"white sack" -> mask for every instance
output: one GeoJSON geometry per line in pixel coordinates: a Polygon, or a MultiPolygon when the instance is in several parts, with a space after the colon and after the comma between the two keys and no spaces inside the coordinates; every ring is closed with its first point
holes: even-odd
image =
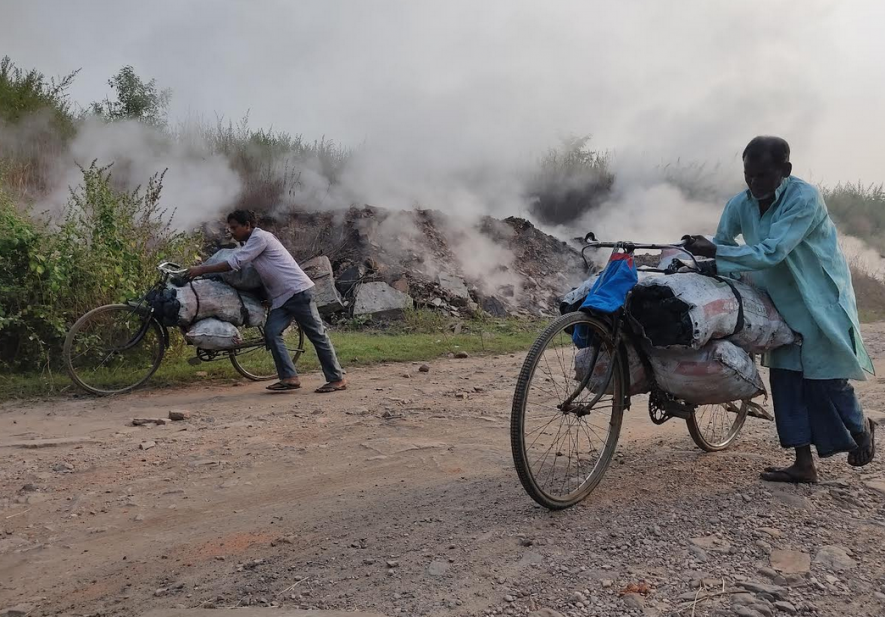
{"type": "Polygon", "coordinates": [[[633,291],[631,314],[643,327],[644,333],[653,345],[658,346],[699,349],[712,340],[726,338],[746,351],[753,353],[761,353],[796,342],[796,336],[776,310],[768,295],[763,291],[739,281],[731,282],[742,298],[744,323],[740,331],[736,333],[739,303],[729,284],[711,277],[692,273],[685,273],[650,278],[640,281],[633,291]],[[687,317],[691,331],[679,344],[663,345],[650,334],[651,330],[648,324],[656,318],[663,317],[663,304],[653,303],[640,309],[643,290],[655,286],[666,287],[673,291],[674,297],[687,304],[687,317]]]}
{"type": "Polygon", "coordinates": [[[209,279],[199,279],[180,287],[175,287],[177,298],[180,304],[179,315],[179,324],[186,327],[196,321],[208,318],[215,318],[238,326],[243,325],[243,305],[246,310],[246,325],[253,327],[264,325],[266,315],[265,309],[258,299],[247,292],[239,292],[223,282],[209,279]]]}
{"type": "Polygon", "coordinates": [[[716,341],[699,350],[671,350],[649,349],[649,360],[654,372],[655,380],[661,389],[691,404],[715,404],[752,398],[764,393],[765,388],[753,359],[742,349],[726,341],[716,341]]]}
{"type": "Polygon", "coordinates": [[[196,322],[188,331],[185,336],[187,341],[199,348],[209,350],[221,350],[230,349],[242,343],[242,338],[236,326],[230,323],[211,318],[207,318],[196,322]]]}
{"type": "MultiPolygon", "coordinates": [[[[629,394],[633,396],[648,392],[650,388],[645,367],[633,345],[625,343],[627,354],[630,381],[629,394]]],[[[607,373],[610,361],[610,355],[607,349],[602,349],[596,361],[591,379],[588,384],[592,392],[596,393],[607,373]]],[[[575,380],[579,382],[583,379],[590,367],[589,366],[593,359],[595,347],[590,347],[578,350],[575,359],[575,380]]],[[[606,394],[613,394],[612,389],[610,385],[606,394]]]]}
{"type": "MultiPolygon", "coordinates": [[[[213,275],[219,277],[222,281],[235,288],[241,290],[252,290],[260,288],[263,284],[257,271],[250,264],[237,271],[235,270],[213,275]]],[[[204,261],[204,265],[212,265],[223,262],[227,262],[239,249],[221,249],[204,261]]]]}

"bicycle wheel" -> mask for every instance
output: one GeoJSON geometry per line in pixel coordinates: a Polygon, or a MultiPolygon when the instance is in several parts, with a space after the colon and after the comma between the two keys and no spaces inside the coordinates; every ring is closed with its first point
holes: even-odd
{"type": "Polygon", "coordinates": [[[63,349],[64,359],[69,375],[76,384],[90,393],[103,396],[123,393],[141,386],[152,376],[159,366],[165,351],[165,336],[161,325],[146,312],[128,305],[118,304],[99,307],[87,313],[74,324],[66,336],[63,349]]]}
{"type": "MultiPolygon", "coordinates": [[[[242,375],[248,379],[255,381],[261,381],[273,379],[278,376],[271,352],[264,344],[264,334],[262,328],[245,328],[241,330],[245,341],[255,341],[254,346],[248,346],[231,353],[230,360],[234,368],[242,375]]],[[[283,334],[287,348],[294,364],[304,352],[304,335],[298,324],[294,323],[283,334]]]]}
{"type": "Polygon", "coordinates": [[[519,376],[514,397],[511,418],[511,445],[514,463],[523,487],[536,502],[550,509],[563,509],[580,502],[599,484],[615,452],[622,421],[625,393],[628,387],[621,371],[619,354],[614,353],[611,329],[603,322],[580,311],[562,316],[549,325],[538,338],[528,353],[519,376]],[[578,351],[569,333],[574,325],[588,328],[593,340],[598,341],[600,358],[615,358],[617,363],[607,386],[597,385],[594,390],[604,392],[600,396],[587,387],[568,405],[563,405],[581,384],[574,369],[578,351]]]}
{"type": "Polygon", "coordinates": [[[747,418],[749,409],[748,401],[735,401],[723,404],[699,406],[690,418],[686,419],[687,426],[692,439],[699,448],[707,452],[715,452],[725,450],[736,440],[747,418]]]}

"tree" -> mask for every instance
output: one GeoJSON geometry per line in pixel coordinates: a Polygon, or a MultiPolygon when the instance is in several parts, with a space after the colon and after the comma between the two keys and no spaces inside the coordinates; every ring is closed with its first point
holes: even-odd
{"type": "Polygon", "coordinates": [[[158,90],[155,78],[145,82],[136,74],[132,66],[125,66],[107,82],[116,93],[116,101],[106,98],[104,102],[96,102],[92,104],[93,112],[110,120],[132,119],[156,126],[165,126],[167,110],[172,94],[171,89],[158,90]]]}

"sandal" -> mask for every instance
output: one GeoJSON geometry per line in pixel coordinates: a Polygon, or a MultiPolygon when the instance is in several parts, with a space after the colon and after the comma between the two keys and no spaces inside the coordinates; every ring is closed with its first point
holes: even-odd
{"type": "Polygon", "coordinates": [[[816,484],[818,481],[816,472],[812,477],[800,476],[792,472],[789,468],[768,467],[759,475],[763,481],[777,483],[810,484],[816,484]]]}
{"type": "Polygon", "coordinates": [[[280,392],[285,391],[296,390],[301,388],[301,383],[296,384],[279,382],[273,384],[266,387],[267,390],[275,392],[280,392]]]}
{"type": "Polygon", "coordinates": [[[343,391],[347,389],[347,385],[345,384],[335,385],[331,383],[328,383],[315,390],[316,393],[330,393],[339,391],[343,391]]]}

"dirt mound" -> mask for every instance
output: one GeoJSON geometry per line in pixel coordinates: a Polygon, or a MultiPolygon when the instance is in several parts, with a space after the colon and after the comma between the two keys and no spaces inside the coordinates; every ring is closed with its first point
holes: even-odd
{"type": "MultiPolygon", "coordinates": [[[[529,221],[514,217],[502,220],[486,217],[470,222],[431,210],[395,211],[366,206],[325,212],[294,212],[284,218],[262,218],[258,225],[275,234],[301,264],[320,255],[331,261],[336,286],[351,310],[361,285],[368,282],[382,282],[414,299],[416,306],[437,308],[459,316],[482,309],[493,315],[551,316],[555,314],[560,296],[588,276],[578,249],[539,230],[529,221]]],[[[209,253],[225,244],[222,223],[205,226],[209,253]]]]}

